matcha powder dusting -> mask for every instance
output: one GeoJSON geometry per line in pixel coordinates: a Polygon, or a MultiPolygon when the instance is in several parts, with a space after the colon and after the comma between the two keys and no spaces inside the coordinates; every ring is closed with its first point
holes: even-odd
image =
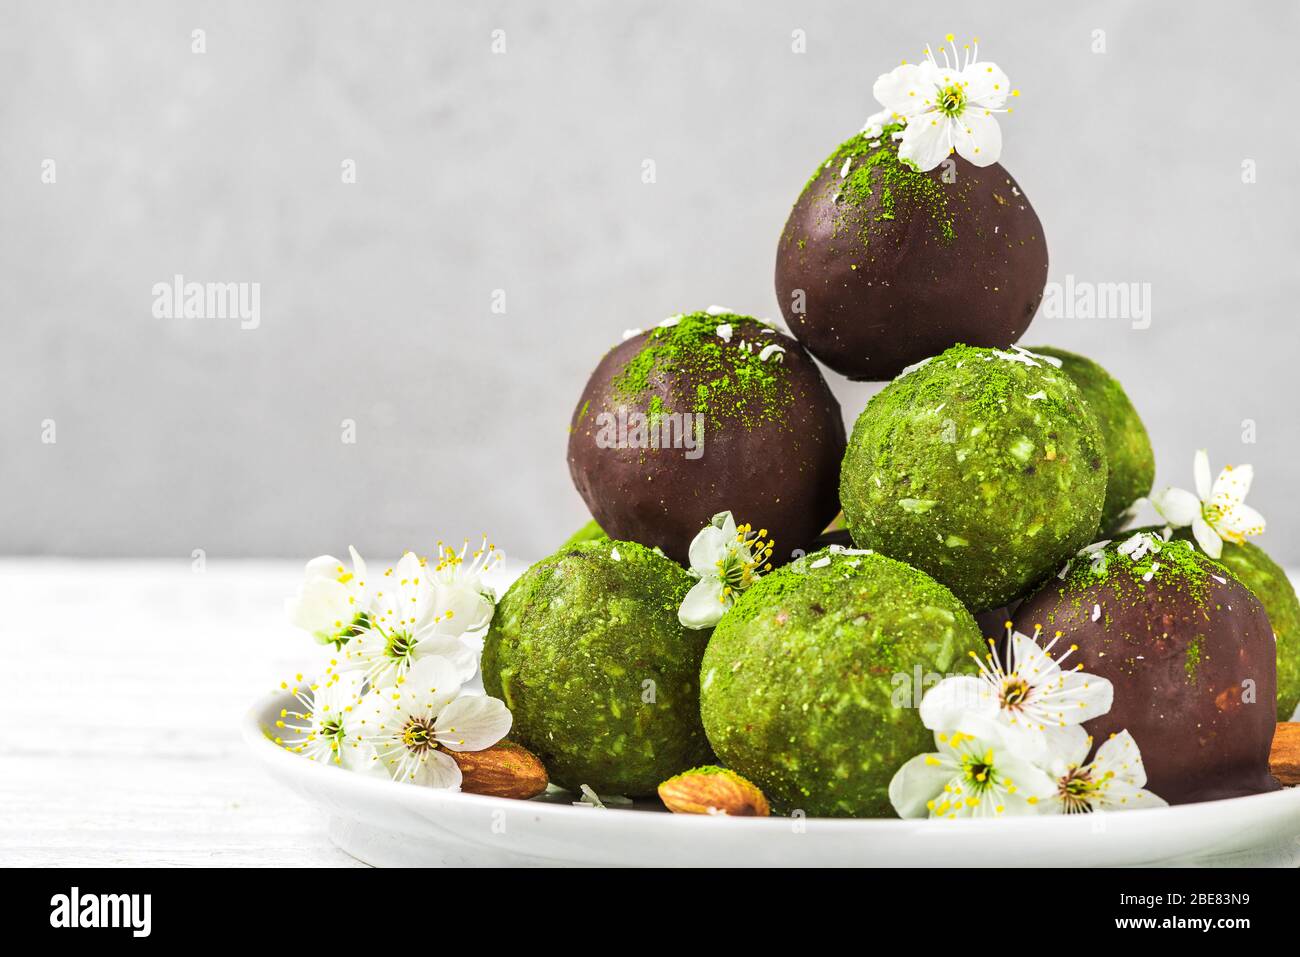
{"type": "Polygon", "coordinates": [[[774,362],[771,347],[785,351],[772,337],[774,328],[753,318],[719,311],[703,311],[680,315],[649,331],[643,346],[612,380],[613,393],[630,402],[644,401],[657,381],[670,377],[688,388],[680,388],[668,401],[658,397],[660,412],[690,412],[736,420],[752,428],[762,422],[782,422],[781,408],[791,400],[791,389],[779,356],[774,362]]]}

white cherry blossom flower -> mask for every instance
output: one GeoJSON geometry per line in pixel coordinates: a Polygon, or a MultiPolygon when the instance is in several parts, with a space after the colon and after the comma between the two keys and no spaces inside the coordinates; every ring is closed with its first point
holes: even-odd
{"type": "Polygon", "coordinates": [[[304,579],[297,592],[285,601],[286,615],[292,624],[310,633],[321,643],[342,647],[366,625],[370,606],[370,584],[367,580],[366,565],[356,549],[348,546],[353,567],[349,571],[342,562],[330,555],[317,557],[306,565],[304,579]]]}
{"type": "Polygon", "coordinates": [[[925,49],[926,59],[919,64],[904,63],[876,80],[872,93],[884,109],[870,117],[862,133],[870,138],[879,136],[887,123],[905,123],[898,151],[899,158],[912,161],[920,171],[932,170],[954,151],[978,167],[990,166],[999,159],[1002,146],[1001,131],[994,114],[1008,111],[1007,98],[1019,95],[1011,88],[1007,76],[996,64],[978,59],[978,40],[966,46],[964,54],[959,52],[951,33],[946,38],[949,48],[941,48],[943,63],[939,63],[928,44],[925,49]]]}
{"type": "Polygon", "coordinates": [[[499,567],[505,558],[485,537],[479,548],[470,554],[467,540],[458,552],[439,542],[436,562],[428,576],[435,590],[434,604],[450,622],[454,623],[465,633],[481,630],[489,624],[495,612],[496,593],[484,582],[484,577],[499,567]]]}
{"type": "Polygon", "coordinates": [[[443,657],[433,656],[419,659],[393,686],[371,690],[346,717],[346,731],[370,749],[372,769],[397,781],[450,789],[459,788],[462,778],[460,768],[448,752],[479,751],[495,745],[511,730],[512,715],[501,700],[483,695],[462,693],[457,666],[443,657]]]}
{"type": "MultiPolygon", "coordinates": [[[[422,658],[435,655],[447,659],[456,667],[458,682],[468,681],[477,669],[476,653],[460,638],[464,631],[462,621],[476,621],[482,617],[481,611],[473,610],[461,617],[456,616],[457,604],[465,599],[464,589],[454,586],[449,593],[436,587],[423,561],[411,552],[406,552],[395,566],[386,570],[375,582],[372,609],[367,626],[342,648],[341,670],[361,670],[374,688],[393,686],[422,658]],[[437,603],[444,597],[452,603],[444,608],[437,603]]],[[[468,602],[470,609],[477,609],[473,600],[468,602]]]]}
{"type": "Polygon", "coordinates": [[[771,569],[770,557],[775,543],[771,540],[763,542],[768,530],[753,531],[748,524],[737,526],[730,510],[715,515],[710,523],[697,534],[689,548],[690,573],[699,579],[686,595],[679,609],[679,620],[686,628],[699,629],[714,626],[742,593],[763,573],[771,569]]]}
{"type": "Polygon", "coordinates": [[[1055,794],[1039,804],[1040,813],[1051,814],[1085,813],[1167,806],[1167,802],[1144,788],[1147,779],[1139,748],[1127,729],[1112,736],[1099,747],[1092,763],[1085,763],[1094,740],[1078,727],[1074,734],[1047,768],[1055,783],[1055,794]]]}
{"type": "Polygon", "coordinates": [[[1197,451],[1194,461],[1195,494],[1180,488],[1168,488],[1151,496],[1152,505],[1170,525],[1177,527],[1191,526],[1196,541],[1207,556],[1216,559],[1221,558],[1223,541],[1240,544],[1248,537],[1263,534],[1266,522],[1259,512],[1244,503],[1253,479],[1253,469],[1251,465],[1226,466],[1211,486],[1208,453],[1203,449],[1197,451]]]}
{"type": "Polygon", "coordinates": [[[1036,813],[1037,805],[1052,796],[1056,786],[1049,775],[1016,751],[1003,726],[974,714],[966,714],[955,730],[935,732],[936,752],[919,755],[903,765],[889,784],[889,798],[896,812],[903,818],[940,818],[991,817],[1036,813]]]}
{"type": "Polygon", "coordinates": [[[292,694],[301,710],[283,708],[275,724],[274,742],[307,758],[351,768],[362,766],[369,754],[358,739],[347,732],[347,719],[361,698],[365,677],[358,673],[343,673],[329,671],[320,679],[304,687],[302,675],[298,675],[294,684],[283,683],[282,688],[292,694]]]}
{"type": "Polygon", "coordinates": [[[1007,659],[1003,663],[995,641],[989,639],[990,650],[983,660],[973,652],[969,653],[979,667],[979,674],[947,677],[925,693],[920,705],[920,716],[925,727],[935,730],[957,727],[963,715],[973,714],[1005,727],[1008,739],[1014,739],[1021,753],[1035,759],[1060,749],[1059,737],[1071,740],[1072,728],[1110,711],[1113,700],[1113,686],[1108,679],[1083,672],[1081,664],[1069,671],[1060,666],[1078,647],[1072,644],[1059,658],[1052,658],[1051,651],[1063,635],[1060,631],[1043,647],[1036,640],[1042,632],[1037,628],[1033,638],[1012,630],[1011,622],[1007,623],[1007,659]]]}

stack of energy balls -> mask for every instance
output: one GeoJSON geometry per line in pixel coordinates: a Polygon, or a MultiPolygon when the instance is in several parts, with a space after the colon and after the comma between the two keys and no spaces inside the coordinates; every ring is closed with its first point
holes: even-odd
{"type": "Polygon", "coordinates": [[[1219,563],[1177,537],[1155,559],[1118,552],[1134,503],[1151,491],[1155,464],[1147,432],[1121,386],[1095,362],[1060,349],[1017,346],[1041,299],[1048,269],[1042,227],[1023,191],[999,164],[977,167],[954,155],[952,165],[922,173],[900,158],[889,127],[877,140],[856,135],[834,151],[803,188],[779,241],[775,282],[788,330],[716,307],[632,331],[602,357],[578,401],[569,427],[568,467],[594,521],[521,577],[500,601],[482,658],[487,691],[511,707],[515,735],[544,761],[555,784],[630,796],[651,795],[663,780],[697,765],[719,763],[757,782],[777,810],[827,816],[892,816],[887,784],[903,762],[932,745],[916,709],[924,689],[950,673],[966,672],[1010,617],[1025,634],[1064,632],[1085,669],[1115,683],[1115,707],[1086,727],[1097,740],[1127,727],[1145,755],[1151,789],[1173,804],[1268,790],[1267,756],[1275,722],[1300,702],[1300,605],[1283,572],[1253,545],[1226,543],[1219,563]],[[694,581],[691,542],[724,510],[776,542],[772,568],[742,591],[714,628],[685,628],[677,613],[694,581]],[[870,400],[846,441],[842,413],[814,359],[850,379],[893,380],[870,400]],[[847,533],[823,534],[841,510],[847,533]],[[1248,680],[1262,705],[1244,700],[1248,680]]]}

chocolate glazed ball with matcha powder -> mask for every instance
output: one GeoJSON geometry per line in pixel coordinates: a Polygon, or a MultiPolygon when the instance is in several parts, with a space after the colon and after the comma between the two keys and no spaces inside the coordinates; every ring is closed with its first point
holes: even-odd
{"type": "Polygon", "coordinates": [[[1029,351],[1060,360],[1063,370],[1080,389],[1101,430],[1108,466],[1108,480],[1100,529],[1105,535],[1117,532],[1132,520],[1132,507],[1136,501],[1150,493],[1155,475],[1155,459],[1148,433],[1136,410],[1119,382],[1097,363],[1083,356],[1056,348],[1034,346],[1029,351]]]}
{"type": "MultiPolygon", "coordinates": [[[[1277,717],[1279,721],[1288,721],[1300,705],[1300,600],[1285,571],[1259,547],[1249,542],[1236,543],[1224,542],[1219,562],[1230,570],[1261,602],[1268,616],[1276,640],[1277,674],[1277,717]]],[[[1174,529],[1175,537],[1192,541],[1190,528],[1174,529]]]]}
{"type": "Polygon", "coordinates": [[[1165,541],[1149,532],[1139,532],[1074,561],[1063,579],[1054,578],[1015,612],[1015,629],[1046,643],[1059,634],[1053,656],[1076,644],[1068,663],[1112,682],[1115,700],[1110,711],[1083,725],[1098,744],[1127,729],[1140,749],[1149,790],[1172,804],[1222,799],[1278,789],[1267,763],[1275,725],[1276,669],[1272,629],[1260,601],[1224,567],[1182,540],[1165,541]]]}
{"type": "Polygon", "coordinates": [[[599,526],[612,537],[660,547],[672,559],[686,563],[691,540],[718,512],[731,511],[738,522],[767,530],[782,557],[808,546],[839,510],[836,491],[845,438],[840,408],[813,360],[795,341],[765,322],[716,309],[671,318],[649,331],[636,333],[606,354],[592,374],[576,406],[570,429],[567,458],[574,483],[599,526]]]}
{"type": "Polygon", "coordinates": [[[1102,435],[1077,386],[1047,360],[1025,352],[956,346],[905,373],[872,398],[857,420],[842,467],[840,497],[854,542],[920,568],[953,591],[973,612],[994,608],[1023,595],[1095,538],[1105,496],[1107,469],[1102,435]]]}
{"type": "Polygon", "coordinates": [[[553,782],[573,790],[585,784],[602,794],[652,795],[660,782],[690,767],[713,762],[700,720],[698,704],[699,665],[710,631],[685,629],[678,621],[677,610],[694,581],[684,569],[660,554],[635,543],[602,539],[571,544],[531,567],[501,598],[483,646],[482,670],[486,692],[503,700],[513,714],[512,736],[542,759],[553,782]]]}
{"type": "Polygon", "coordinates": [[[1017,183],[999,163],[981,168],[954,154],[938,167],[923,173],[898,157],[897,126],[886,126],[878,137],[857,134],[838,147],[810,178],[791,212],[779,242],[775,273],[776,293],[790,331],[819,360],[852,379],[883,380],[959,341],[986,347],[1006,347],[1020,338],[1038,308],[1047,278],[1048,256],[1041,223],[1017,183]]]}
{"type": "Polygon", "coordinates": [[[719,621],[701,665],[701,711],[708,736],[722,764],[753,780],[784,814],[799,809],[812,816],[895,816],[888,795],[888,784],[901,765],[917,754],[933,750],[934,734],[923,727],[917,708],[924,686],[951,672],[970,670],[969,654],[985,651],[976,622],[950,591],[916,569],[883,556],[832,547],[798,559],[757,581],[719,621]]]}

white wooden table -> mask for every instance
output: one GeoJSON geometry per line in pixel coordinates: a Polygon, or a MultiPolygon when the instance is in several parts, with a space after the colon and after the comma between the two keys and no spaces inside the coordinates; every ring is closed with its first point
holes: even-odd
{"type": "Polygon", "coordinates": [[[0,865],[136,866],[141,865],[360,866],[327,840],[324,816],[266,777],[245,754],[237,726],[249,703],[312,660],[313,642],[284,622],[282,603],[300,579],[302,563],[210,561],[200,574],[184,560],[135,562],[0,559],[0,865]]]}

